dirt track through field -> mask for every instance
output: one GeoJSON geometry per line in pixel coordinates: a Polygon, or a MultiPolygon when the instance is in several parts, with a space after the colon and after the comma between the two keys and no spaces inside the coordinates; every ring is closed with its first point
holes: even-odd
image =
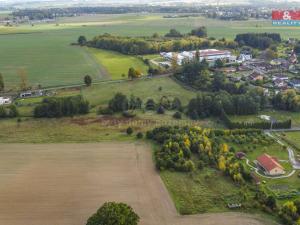
{"type": "Polygon", "coordinates": [[[179,216],[176,211],[167,191],[153,165],[151,154],[151,148],[146,146],[127,143],[115,144],[104,143],[100,144],[60,144],[38,145],[16,144],[0,144],[0,225],[84,225],[88,217],[106,201],[119,201],[129,203],[141,217],[141,225],[243,225],[257,225],[270,224],[250,215],[235,213],[208,214],[193,216],[179,216]]]}

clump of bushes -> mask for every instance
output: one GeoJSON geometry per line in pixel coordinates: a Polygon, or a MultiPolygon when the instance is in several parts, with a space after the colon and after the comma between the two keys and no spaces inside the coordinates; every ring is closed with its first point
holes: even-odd
{"type": "Polygon", "coordinates": [[[163,106],[161,106],[157,109],[157,113],[160,114],[164,114],[165,112],[165,110],[163,106]]]}
{"type": "Polygon", "coordinates": [[[0,106],[0,118],[14,118],[18,116],[19,114],[19,113],[15,105],[11,105],[7,106],[0,106]]]}
{"type": "Polygon", "coordinates": [[[131,111],[127,110],[129,111],[125,111],[121,114],[125,117],[128,118],[132,118],[136,116],[137,115],[133,112],[135,111],[131,111]]]}
{"type": "Polygon", "coordinates": [[[143,134],[142,132],[138,132],[136,136],[138,140],[139,139],[142,139],[144,135],[143,134]]]}
{"type": "Polygon", "coordinates": [[[78,96],[65,97],[59,98],[55,97],[47,98],[43,99],[42,103],[38,105],[34,108],[34,116],[38,118],[45,117],[52,118],[57,117],[55,118],[66,116],[71,116],[81,114],[87,114],[89,111],[89,102],[82,97],[83,96],[78,95],[78,96]]]}
{"type": "Polygon", "coordinates": [[[107,108],[99,107],[97,113],[99,115],[113,115],[113,111],[111,109],[107,108]]]}
{"type": "Polygon", "coordinates": [[[173,118],[178,119],[182,119],[182,114],[181,113],[177,111],[177,113],[176,111],[173,115],[173,118]]]}
{"type": "Polygon", "coordinates": [[[127,135],[132,135],[133,133],[133,129],[130,127],[128,127],[126,131],[127,135]]]}

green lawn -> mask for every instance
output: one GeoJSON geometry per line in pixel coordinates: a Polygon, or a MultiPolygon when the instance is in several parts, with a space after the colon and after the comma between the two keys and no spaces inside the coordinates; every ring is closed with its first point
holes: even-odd
{"type": "Polygon", "coordinates": [[[142,74],[147,75],[148,66],[146,66],[144,62],[140,59],[134,56],[130,56],[121,54],[117,52],[103,50],[90,48],[88,50],[100,65],[105,69],[104,73],[106,72],[109,78],[114,79],[127,79],[128,68],[132,67],[142,72],[142,74]]]}

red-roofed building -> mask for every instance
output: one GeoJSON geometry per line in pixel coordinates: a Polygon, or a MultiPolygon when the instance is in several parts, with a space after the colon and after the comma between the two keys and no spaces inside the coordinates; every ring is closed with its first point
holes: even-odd
{"type": "Polygon", "coordinates": [[[267,154],[263,154],[257,158],[257,163],[259,167],[263,170],[266,175],[272,176],[276,176],[285,174],[284,168],[281,166],[276,158],[271,156],[267,154]]]}

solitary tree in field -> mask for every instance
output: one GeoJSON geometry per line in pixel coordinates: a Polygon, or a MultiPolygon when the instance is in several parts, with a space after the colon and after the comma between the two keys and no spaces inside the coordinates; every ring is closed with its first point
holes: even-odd
{"type": "Polygon", "coordinates": [[[87,40],[85,36],[79,36],[78,40],[78,44],[82,46],[86,44],[87,40]]]}
{"type": "Polygon", "coordinates": [[[4,80],[2,75],[0,72],[0,91],[4,91],[4,80]]]}
{"type": "Polygon", "coordinates": [[[87,86],[91,86],[92,82],[92,80],[91,76],[87,75],[84,77],[84,82],[86,85],[87,86]]]}
{"type": "Polygon", "coordinates": [[[136,70],[135,69],[131,67],[130,69],[129,67],[128,73],[128,77],[129,79],[133,79],[137,77],[136,70]]]}
{"type": "Polygon", "coordinates": [[[18,69],[18,74],[20,78],[20,90],[23,90],[21,91],[27,90],[28,87],[27,74],[25,69],[20,69],[19,71],[18,69]]]}
{"type": "Polygon", "coordinates": [[[139,221],[139,216],[135,213],[131,207],[123,203],[108,202],[103,205],[96,213],[89,218],[86,225],[137,225],[139,221]]]}

